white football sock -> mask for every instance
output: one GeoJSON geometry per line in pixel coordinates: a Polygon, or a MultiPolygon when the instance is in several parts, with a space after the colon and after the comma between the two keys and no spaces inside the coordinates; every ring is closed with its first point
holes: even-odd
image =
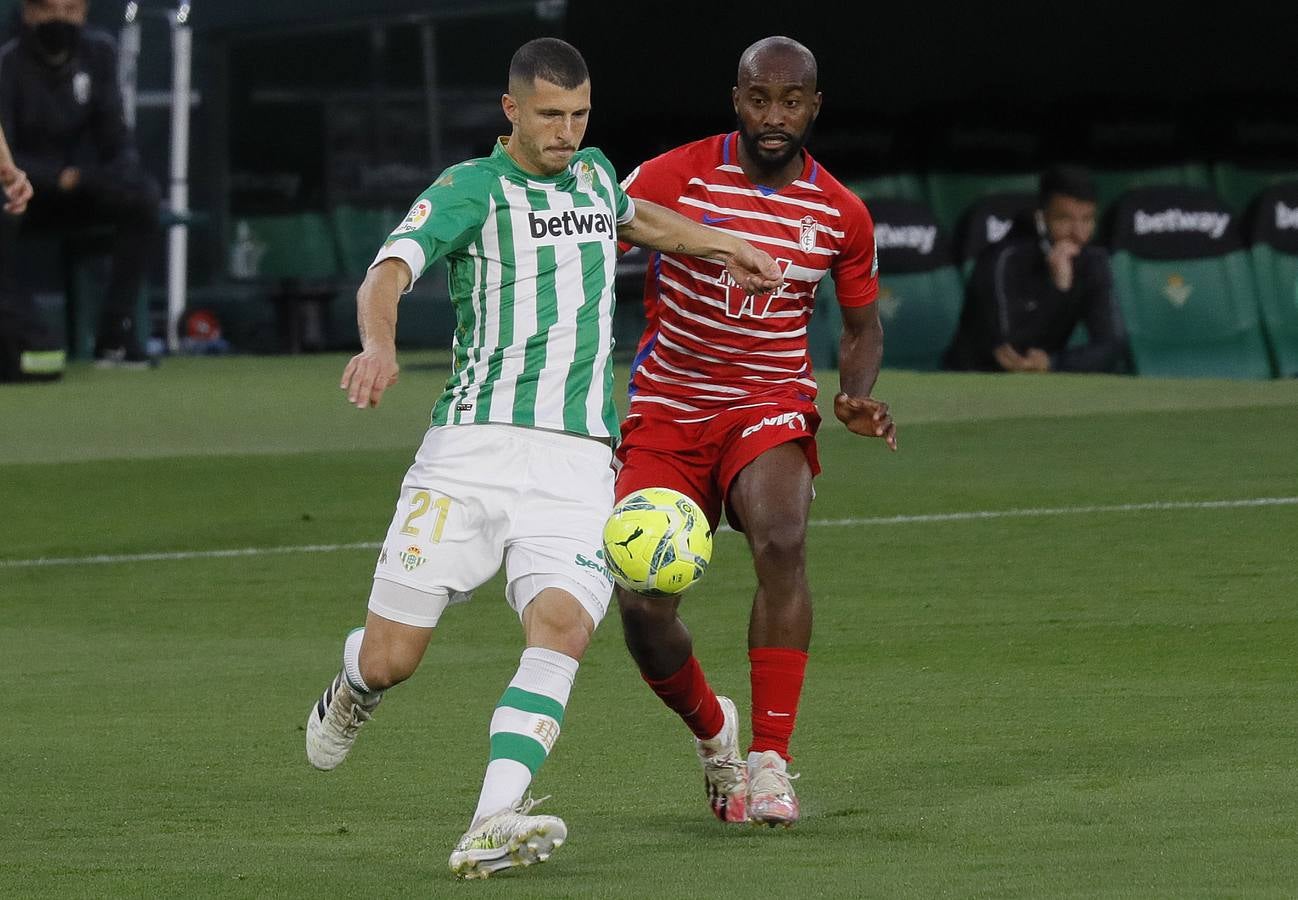
{"type": "Polygon", "coordinates": [[[498,703],[490,724],[491,751],[477,807],[472,818],[474,825],[487,816],[516,805],[521,800],[535,773],[548,755],[559,735],[564,712],[579,664],[577,660],[559,652],[541,648],[529,648],[523,652],[518,670],[498,703]]]}
{"type": "Polygon", "coordinates": [[[361,675],[359,660],[359,654],[365,630],[362,626],[351,631],[345,641],[343,653],[343,665],[344,677],[353,691],[359,695],[362,703],[367,705],[372,701],[376,702],[382,695],[383,691],[371,691],[361,675]]]}

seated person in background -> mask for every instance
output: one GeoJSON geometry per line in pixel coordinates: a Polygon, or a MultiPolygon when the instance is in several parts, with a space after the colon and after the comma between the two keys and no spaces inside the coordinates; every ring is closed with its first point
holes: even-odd
{"type": "Polygon", "coordinates": [[[1030,372],[1064,371],[1083,372],[1116,372],[1125,359],[1124,329],[1114,297],[1108,253],[1090,243],[1096,228],[1097,204],[1095,186],[1086,170],[1062,165],[1046,171],[1041,177],[1033,228],[1015,230],[982,253],[971,276],[957,333],[943,360],[945,368],[955,370],[1030,372]],[[1077,324],[1085,324],[1088,341],[1084,345],[1068,346],[1077,324]]]}
{"type": "Polygon", "coordinates": [[[114,42],[106,33],[85,27],[89,0],[22,0],[20,34],[0,48],[0,118],[18,167],[25,171],[36,191],[24,215],[0,214],[0,268],[10,302],[30,303],[29,290],[13,282],[19,233],[25,229],[58,230],[101,224],[112,226],[112,273],[102,302],[95,356],[103,363],[137,367],[149,362],[136,337],[136,305],[158,226],[159,188],[141,167],[125,122],[117,74],[117,56],[114,42]]]}

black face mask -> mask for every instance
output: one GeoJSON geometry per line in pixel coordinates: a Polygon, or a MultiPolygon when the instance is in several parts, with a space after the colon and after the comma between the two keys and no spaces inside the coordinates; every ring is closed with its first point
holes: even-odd
{"type": "Polygon", "coordinates": [[[31,32],[42,52],[48,57],[57,58],[69,53],[74,50],[79,42],[81,34],[81,26],[67,21],[55,20],[31,26],[31,32]]]}

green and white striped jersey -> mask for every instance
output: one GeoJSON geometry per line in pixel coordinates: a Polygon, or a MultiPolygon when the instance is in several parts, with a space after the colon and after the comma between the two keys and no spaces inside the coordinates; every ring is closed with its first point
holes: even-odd
{"type": "Polygon", "coordinates": [[[456,311],[453,372],[432,412],[432,424],[504,423],[604,438],[616,434],[617,416],[613,401],[612,328],[617,227],[634,217],[634,202],[622,191],[610,161],[596,148],[578,150],[565,171],[550,178],[525,173],[509,156],[501,140],[489,156],[451,166],[423,193],[375,259],[402,258],[416,279],[441,256],[448,259],[450,296],[456,311]]]}

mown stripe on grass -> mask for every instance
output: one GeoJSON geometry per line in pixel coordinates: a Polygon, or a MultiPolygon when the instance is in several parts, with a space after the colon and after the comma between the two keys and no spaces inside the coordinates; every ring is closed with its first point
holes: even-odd
{"type": "MultiPolygon", "coordinates": [[[[1009,518],[1046,517],[1078,515],[1255,508],[1298,505],[1298,497],[1271,497],[1226,500],[1184,501],[1160,501],[1128,504],[1027,508],[907,515],[809,520],[810,527],[833,527],[977,521],[1009,518]]],[[[348,543],[212,550],[18,559],[0,559],[0,569],[5,569],[154,562],[335,552],[355,550],[377,550],[381,545],[375,542],[348,543]]]]}

